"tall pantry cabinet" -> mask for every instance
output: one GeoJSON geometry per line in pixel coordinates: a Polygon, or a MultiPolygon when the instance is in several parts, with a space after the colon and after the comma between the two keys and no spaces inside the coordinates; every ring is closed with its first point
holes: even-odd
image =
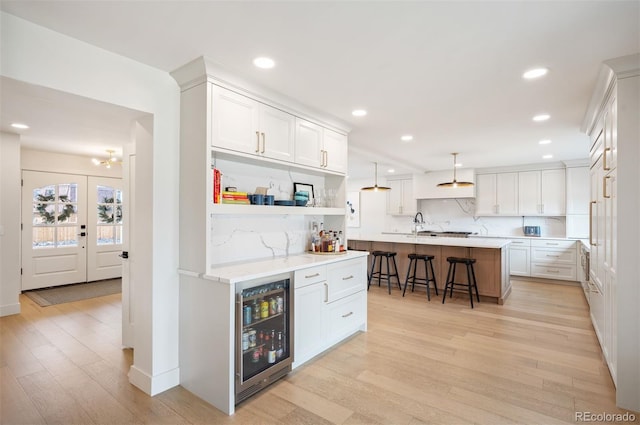
{"type": "Polygon", "coordinates": [[[640,228],[638,214],[640,207],[639,173],[640,152],[640,54],[605,61],[592,98],[582,128],[590,137],[590,165],[589,242],[591,246],[590,277],[591,293],[591,319],[616,388],[616,402],[618,406],[636,411],[640,410],[640,363],[637,358],[640,348],[640,285],[638,279],[640,271],[640,252],[637,247],[640,239],[640,228]]]}

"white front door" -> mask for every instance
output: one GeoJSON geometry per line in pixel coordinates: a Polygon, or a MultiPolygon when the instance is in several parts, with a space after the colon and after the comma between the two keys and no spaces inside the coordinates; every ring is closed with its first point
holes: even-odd
{"type": "Polygon", "coordinates": [[[31,171],[23,171],[22,220],[22,290],[74,283],[86,281],[86,208],[87,178],[83,176],[31,171]]]}
{"type": "Polygon", "coordinates": [[[88,220],[87,225],[88,229],[87,240],[87,282],[121,277],[122,273],[122,262],[120,255],[123,248],[122,191],[122,179],[115,178],[88,176],[88,203],[87,214],[88,220]]]}

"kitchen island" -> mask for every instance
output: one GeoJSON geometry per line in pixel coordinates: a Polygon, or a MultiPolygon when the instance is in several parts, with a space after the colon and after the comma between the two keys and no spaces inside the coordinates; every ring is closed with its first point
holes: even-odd
{"type": "MultiPolygon", "coordinates": [[[[348,235],[348,249],[373,252],[377,250],[397,252],[396,261],[402,285],[406,277],[409,263],[408,254],[413,253],[432,255],[436,257],[433,262],[438,290],[444,289],[448,268],[447,257],[464,257],[477,259],[474,265],[479,294],[484,300],[503,304],[510,293],[511,287],[509,276],[509,239],[485,238],[479,238],[433,237],[408,234],[370,234],[348,235]]],[[[457,273],[456,281],[466,282],[466,273],[457,273]]],[[[424,269],[418,265],[417,276],[424,278],[424,269]]],[[[369,257],[368,270],[371,266],[371,256],[369,257]]]]}

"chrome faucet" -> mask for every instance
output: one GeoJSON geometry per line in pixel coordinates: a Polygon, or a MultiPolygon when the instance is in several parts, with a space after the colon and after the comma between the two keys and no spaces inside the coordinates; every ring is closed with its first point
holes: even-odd
{"type": "Polygon", "coordinates": [[[424,224],[424,218],[421,212],[417,212],[413,219],[414,229],[414,234],[417,235],[418,227],[424,224]],[[418,220],[418,216],[420,216],[420,220],[418,220]]]}

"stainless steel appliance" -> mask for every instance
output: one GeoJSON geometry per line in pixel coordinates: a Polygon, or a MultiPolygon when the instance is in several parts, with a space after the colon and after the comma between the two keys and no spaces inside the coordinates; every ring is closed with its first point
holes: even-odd
{"type": "Polygon", "coordinates": [[[524,226],[523,232],[524,231],[524,236],[529,236],[540,237],[541,235],[541,231],[540,226],[524,226]]]}
{"type": "Polygon", "coordinates": [[[590,299],[591,287],[589,279],[590,259],[590,249],[580,242],[580,257],[582,272],[581,281],[581,285],[585,294],[586,300],[590,305],[590,299]]]}
{"type": "Polygon", "coordinates": [[[236,286],[236,294],[235,403],[239,403],[285,375],[291,370],[291,365],[294,359],[293,346],[293,280],[291,274],[282,274],[275,276],[241,283],[236,286]]]}

